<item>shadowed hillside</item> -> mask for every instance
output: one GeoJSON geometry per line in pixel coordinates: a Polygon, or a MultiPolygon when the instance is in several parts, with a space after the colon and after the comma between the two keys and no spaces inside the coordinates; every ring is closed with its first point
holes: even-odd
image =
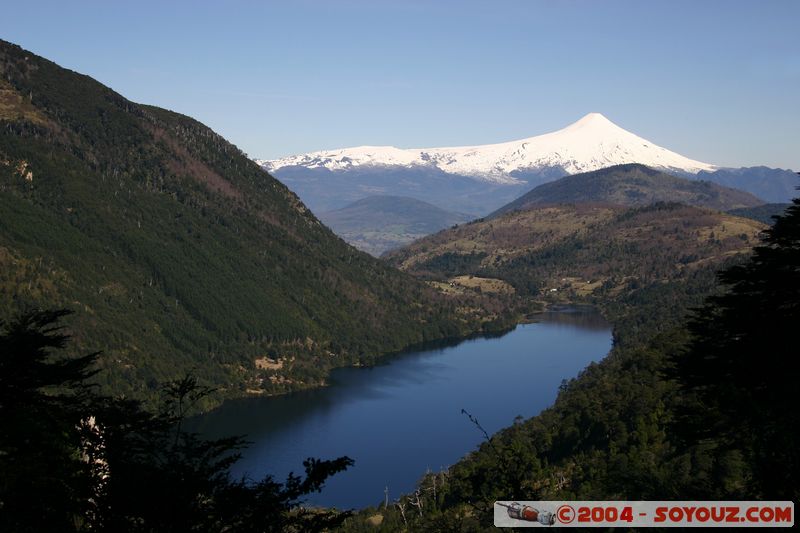
{"type": "Polygon", "coordinates": [[[723,210],[760,205],[764,202],[749,193],[715,184],[707,181],[697,181],[681,178],[638,164],[628,164],[610,167],[590,172],[568,176],[539,186],[519,198],[496,211],[492,216],[516,210],[523,210],[539,205],[594,202],[628,206],[642,206],[658,202],[679,202],[684,204],[723,210]]]}

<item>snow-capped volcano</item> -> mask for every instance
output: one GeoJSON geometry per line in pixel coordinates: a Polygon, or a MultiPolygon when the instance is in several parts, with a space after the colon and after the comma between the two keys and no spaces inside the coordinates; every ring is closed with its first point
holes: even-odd
{"type": "Polygon", "coordinates": [[[484,216],[541,184],[570,175],[622,164],[636,163],[691,179],[702,179],[748,191],[766,201],[783,202],[795,197],[798,178],[792,171],[759,167],[735,169],[725,168],[691,159],[659,146],[616,125],[599,113],[589,113],[576,122],[560,130],[520,140],[488,145],[436,148],[404,149],[388,146],[366,146],[314,152],[272,160],[256,160],[267,170],[283,182],[301,198],[311,210],[320,213],[341,208],[357,200],[376,195],[413,197],[452,211],[484,216]]]}
{"type": "Polygon", "coordinates": [[[303,167],[309,169],[325,169],[336,172],[372,167],[426,167],[450,174],[469,177],[477,180],[509,185],[523,183],[512,173],[525,173],[557,168],[568,174],[581,173],[624,163],[640,163],[654,168],[693,174],[700,172],[717,170],[716,166],[687,158],[657,145],[621,128],[599,113],[589,113],[576,122],[558,131],[511,142],[477,146],[413,149],[401,149],[389,146],[367,146],[315,152],[273,160],[257,160],[267,171],[280,173],[280,169],[287,167],[303,167]]]}

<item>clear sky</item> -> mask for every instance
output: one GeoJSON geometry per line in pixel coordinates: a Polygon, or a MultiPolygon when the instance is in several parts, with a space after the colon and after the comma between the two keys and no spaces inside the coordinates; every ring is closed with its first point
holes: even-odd
{"type": "Polygon", "coordinates": [[[0,5],[0,37],[101,81],[134,101],[161,106],[198,118],[254,157],[271,158],[314,150],[367,144],[424,147],[493,143],[527,137],[558,129],[593,111],[600,112],[619,125],[658,144],[695,159],[728,166],[765,165],[800,170],[800,1],[606,1],[288,0],[279,2],[215,1],[4,1],[0,5]]]}

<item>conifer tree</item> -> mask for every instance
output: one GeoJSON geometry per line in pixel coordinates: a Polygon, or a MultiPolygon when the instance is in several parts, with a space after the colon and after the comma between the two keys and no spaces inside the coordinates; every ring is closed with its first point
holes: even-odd
{"type": "Polygon", "coordinates": [[[304,496],[320,490],[328,478],[354,463],[347,456],[331,460],[308,459],[304,463],[305,476],[291,475],[282,483],[269,476],[257,482],[230,478],[229,467],[237,460],[244,441],[240,436],[209,440],[183,429],[187,406],[210,392],[190,376],[164,386],[168,399],[162,412],[152,414],[135,401],[98,395],[88,381],[96,372],[93,368],[97,354],[71,358],[62,354],[69,338],[57,323],[68,311],[34,311],[0,326],[0,532],[102,531],[215,532],[317,531],[339,525],[350,513],[303,509],[304,496]]]}
{"type": "Polygon", "coordinates": [[[765,234],[763,241],[747,262],[721,272],[719,278],[728,291],[709,299],[705,305],[696,311],[689,325],[693,338],[687,351],[677,358],[676,370],[685,390],[697,400],[684,416],[680,429],[686,440],[715,447],[720,455],[732,451],[738,453],[751,473],[746,492],[759,498],[796,499],[800,493],[800,369],[795,360],[799,352],[798,328],[800,324],[800,198],[795,201],[765,234]]]}

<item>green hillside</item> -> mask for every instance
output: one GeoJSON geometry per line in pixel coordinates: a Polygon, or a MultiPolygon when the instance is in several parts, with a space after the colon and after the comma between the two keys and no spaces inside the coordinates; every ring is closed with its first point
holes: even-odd
{"type": "Polygon", "coordinates": [[[627,206],[642,206],[659,202],[679,202],[684,204],[723,210],[761,205],[763,201],[749,193],[710,182],[684,179],[638,164],[628,164],[609,167],[594,171],[568,176],[539,186],[496,211],[492,216],[542,205],[591,202],[627,206]]]}
{"type": "Polygon", "coordinates": [[[429,203],[414,198],[397,196],[371,196],[357,201],[343,208],[319,214],[320,220],[327,225],[338,235],[357,248],[378,257],[386,251],[409,243],[417,239],[445,228],[468,221],[474,216],[447,211],[429,203]]]}
{"type": "Polygon", "coordinates": [[[597,303],[624,298],[650,286],[681,282],[692,278],[700,270],[714,269],[735,254],[746,252],[754,245],[765,226],[758,222],[707,209],[676,204],[659,204],[638,208],[577,204],[516,211],[495,218],[477,221],[432,235],[388,254],[385,259],[401,269],[427,279],[465,285],[471,275],[473,280],[499,280],[511,286],[518,296],[556,301],[584,300],[597,303]]]}
{"type": "Polygon", "coordinates": [[[66,307],[77,311],[70,321],[77,349],[102,349],[100,378],[106,390],[147,398],[165,380],[191,372],[230,395],[271,393],[321,383],[330,367],[373,360],[376,356],[427,340],[457,336],[480,329],[481,318],[466,315],[456,298],[443,297],[423,284],[350,247],[320,223],[288,189],[253,163],[237,148],[199,122],[171,111],[133,103],[88,77],[67,70],[11,44],[0,41],[0,309],[6,318],[24,309],[66,307]]]}

